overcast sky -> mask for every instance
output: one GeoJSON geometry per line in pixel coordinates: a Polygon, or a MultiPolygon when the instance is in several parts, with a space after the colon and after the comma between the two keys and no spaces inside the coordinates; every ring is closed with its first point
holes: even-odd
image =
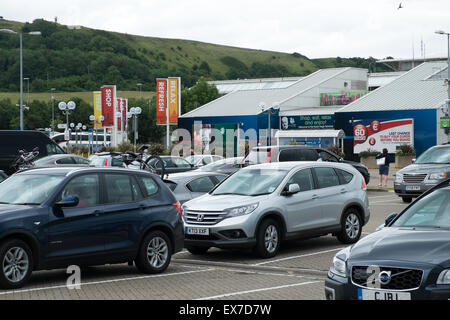
{"type": "Polygon", "coordinates": [[[41,18],[52,21],[57,17],[59,23],[67,25],[80,25],[92,28],[146,36],[192,40],[246,48],[276,51],[289,53],[298,52],[310,58],[333,57],[373,57],[381,59],[390,56],[397,58],[406,58],[421,57],[424,51],[426,57],[447,56],[447,40],[445,36],[435,34],[436,29],[450,32],[450,0],[444,0],[307,0],[278,0],[274,1],[260,0],[114,0],[77,0],[67,1],[45,0],[33,1],[15,0],[3,2],[0,8],[0,15],[9,20],[28,22],[41,18]],[[403,8],[398,9],[400,2],[403,8]]]}

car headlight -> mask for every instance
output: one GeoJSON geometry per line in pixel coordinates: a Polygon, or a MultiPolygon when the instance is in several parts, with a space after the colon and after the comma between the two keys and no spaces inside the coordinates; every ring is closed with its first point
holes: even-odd
{"type": "Polygon", "coordinates": [[[431,173],[429,177],[429,180],[441,180],[447,178],[447,172],[439,172],[437,173],[431,173]]]}
{"type": "Polygon", "coordinates": [[[403,174],[399,173],[396,173],[395,176],[395,182],[400,183],[403,181],[403,174]]]}
{"type": "Polygon", "coordinates": [[[436,284],[450,284],[450,269],[444,269],[439,275],[436,284]]]}
{"type": "Polygon", "coordinates": [[[252,213],[258,206],[259,203],[256,203],[248,205],[232,208],[225,210],[228,212],[227,217],[233,217],[245,215],[252,213]]]}
{"type": "Polygon", "coordinates": [[[330,270],[330,272],[341,277],[347,277],[347,261],[349,257],[350,253],[350,248],[352,247],[347,247],[340,251],[334,256],[332,264],[330,270]]]}

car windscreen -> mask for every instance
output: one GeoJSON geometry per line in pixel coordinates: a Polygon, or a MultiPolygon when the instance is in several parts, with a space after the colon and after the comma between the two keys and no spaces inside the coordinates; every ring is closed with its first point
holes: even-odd
{"type": "Polygon", "coordinates": [[[239,167],[242,161],[242,157],[238,157],[240,158],[225,159],[219,160],[206,165],[200,168],[199,170],[204,171],[213,172],[221,170],[228,168],[239,167]]]}
{"type": "Polygon", "coordinates": [[[236,194],[240,195],[253,196],[265,194],[269,194],[275,191],[288,172],[287,170],[273,169],[246,169],[237,172],[227,179],[212,192],[213,195],[236,194]]]}
{"type": "Polygon", "coordinates": [[[421,155],[419,156],[415,162],[415,164],[446,164],[450,163],[450,147],[439,147],[435,148],[431,148],[426,151],[421,155]]]}
{"type": "Polygon", "coordinates": [[[196,164],[199,160],[201,160],[202,157],[198,155],[191,155],[193,156],[189,156],[185,158],[185,160],[192,164],[196,164]]]}
{"type": "Polygon", "coordinates": [[[450,229],[450,188],[436,190],[419,200],[415,202],[393,223],[392,227],[412,227],[417,228],[421,227],[430,228],[439,228],[450,229]]]}
{"type": "Polygon", "coordinates": [[[53,175],[35,174],[21,174],[17,175],[14,175],[4,181],[0,185],[0,203],[5,204],[21,204],[25,205],[40,204],[48,199],[60,182],[64,179],[64,175],[51,176],[53,175]]]}

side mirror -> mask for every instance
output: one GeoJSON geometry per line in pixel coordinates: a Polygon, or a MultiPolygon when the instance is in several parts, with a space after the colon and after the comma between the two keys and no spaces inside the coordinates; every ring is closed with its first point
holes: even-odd
{"type": "Polygon", "coordinates": [[[78,196],[72,195],[66,195],[59,201],[55,203],[55,206],[60,208],[65,207],[74,207],[78,205],[79,204],[79,200],[78,196]]]}
{"type": "Polygon", "coordinates": [[[341,157],[339,157],[338,160],[338,162],[342,162],[345,160],[341,157]]]}
{"type": "Polygon", "coordinates": [[[288,190],[284,190],[283,195],[291,195],[300,192],[300,188],[298,184],[291,184],[286,188],[284,188],[288,190]]]}
{"type": "Polygon", "coordinates": [[[414,164],[416,161],[416,159],[414,157],[411,162],[414,164]]]}
{"type": "Polygon", "coordinates": [[[394,213],[396,212],[390,214],[386,217],[385,222],[385,224],[383,225],[388,226],[398,215],[398,213],[394,213]]]}

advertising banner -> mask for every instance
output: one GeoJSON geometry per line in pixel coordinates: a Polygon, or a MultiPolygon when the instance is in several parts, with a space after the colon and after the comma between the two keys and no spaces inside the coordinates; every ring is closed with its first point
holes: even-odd
{"type": "Polygon", "coordinates": [[[334,114],[330,115],[316,115],[294,116],[281,116],[281,126],[282,130],[307,129],[323,129],[327,128],[332,129],[334,128],[334,114]]]}
{"type": "Polygon", "coordinates": [[[126,131],[127,131],[127,121],[128,103],[128,99],[124,98],[123,100],[122,98],[122,122],[123,130],[126,131]]]}
{"type": "Polygon", "coordinates": [[[102,123],[100,119],[100,118],[102,114],[102,100],[101,91],[95,91],[93,92],[94,110],[94,129],[101,129],[102,127],[102,123]]]}
{"type": "Polygon", "coordinates": [[[363,151],[367,151],[369,149],[381,152],[385,147],[388,151],[388,153],[395,153],[398,146],[407,144],[408,145],[414,146],[414,126],[413,119],[401,119],[397,120],[384,121],[376,120],[372,121],[368,120],[353,126],[354,142],[354,153],[358,154],[363,151]]]}
{"type": "Polygon", "coordinates": [[[351,91],[349,92],[345,92],[325,93],[321,93],[320,98],[320,106],[346,105],[358,99],[364,95],[368,93],[368,91],[351,91]]]}
{"type": "Polygon", "coordinates": [[[117,126],[119,131],[122,131],[123,123],[122,124],[123,112],[123,98],[117,98],[117,104],[118,108],[117,113],[121,115],[117,120],[117,126]]]}
{"type": "Polygon", "coordinates": [[[180,111],[181,106],[180,105],[180,94],[181,96],[180,87],[180,78],[178,77],[171,77],[169,78],[168,79],[168,97],[169,119],[169,124],[172,124],[177,125],[178,123],[178,118],[180,111]]]}
{"type": "Polygon", "coordinates": [[[116,100],[116,86],[114,85],[112,86],[102,86],[101,89],[102,114],[104,117],[103,126],[114,126],[114,104],[116,100]]]}
{"type": "Polygon", "coordinates": [[[157,124],[161,125],[165,125],[167,121],[166,119],[167,97],[167,79],[157,79],[156,82],[156,92],[157,96],[156,103],[156,112],[157,124]]]}

